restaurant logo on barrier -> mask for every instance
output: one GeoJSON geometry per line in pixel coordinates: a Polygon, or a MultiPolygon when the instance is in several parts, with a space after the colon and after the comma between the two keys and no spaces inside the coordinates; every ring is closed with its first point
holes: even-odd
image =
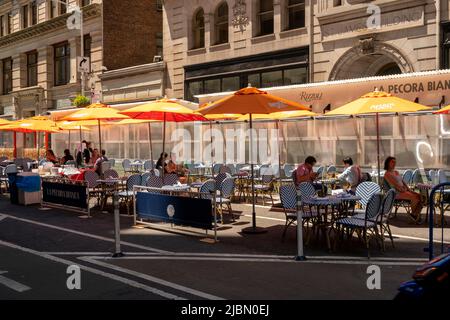
{"type": "Polygon", "coordinates": [[[168,216],[172,219],[175,213],[175,207],[172,205],[168,205],[167,208],[167,212],[168,216]]]}
{"type": "Polygon", "coordinates": [[[314,93],[310,93],[303,91],[302,90],[300,97],[301,100],[306,102],[317,101],[322,100],[323,94],[322,92],[314,93]]]}

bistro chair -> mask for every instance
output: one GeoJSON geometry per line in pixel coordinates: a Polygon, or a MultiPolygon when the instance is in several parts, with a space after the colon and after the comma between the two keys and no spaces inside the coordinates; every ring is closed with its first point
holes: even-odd
{"type": "Polygon", "coordinates": [[[235,183],[234,178],[230,177],[226,177],[222,182],[219,189],[219,196],[216,197],[216,206],[217,210],[220,214],[222,223],[223,223],[223,211],[225,206],[228,211],[230,216],[232,217],[233,221],[235,221],[235,218],[232,210],[231,203],[231,199],[234,194],[235,187],[235,183]]]}
{"type": "Polygon", "coordinates": [[[284,176],[286,178],[290,178],[292,176],[292,172],[295,170],[295,166],[291,164],[285,164],[283,168],[284,176]]]}
{"type": "Polygon", "coordinates": [[[112,169],[108,169],[106,170],[105,170],[103,174],[105,179],[111,178],[116,179],[120,178],[119,177],[119,175],[116,170],[112,169]]]}
{"type": "Polygon", "coordinates": [[[271,200],[272,204],[273,207],[274,203],[274,202],[272,194],[274,190],[274,179],[275,181],[274,175],[262,175],[261,178],[261,183],[254,186],[256,196],[261,195],[262,197],[263,205],[265,205],[265,196],[269,196],[271,200]]]}
{"type": "Polygon", "coordinates": [[[381,224],[382,208],[382,203],[383,197],[381,193],[375,193],[370,198],[366,206],[364,219],[352,217],[343,218],[336,220],[336,226],[339,235],[341,232],[341,238],[343,238],[345,230],[349,239],[353,238],[353,232],[357,234],[359,239],[363,241],[367,249],[367,255],[370,259],[370,237],[374,237],[376,241],[380,240],[382,242],[381,236],[377,226],[381,224]]]}
{"type": "Polygon", "coordinates": [[[333,177],[333,179],[336,175],[337,170],[336,166],[332,165],[327,168],[327,173],[328,177],[333,177]]]}
{"type": "MultiPolygon", "coordinates": [[[[396,217],[398,212],[398,208],[403,208],[405,211],[408,217],[409,217],[415,222],[413,223],[418,223],[418,222],[417,218],[413,217],[412,214],[411,202],[410,200],[402,199],[395,199],[394,202],[394,217],[396,217]]],[[[391,186],[390,186],[387,180],[383,179],[383,183],[382,185],[383,189],[386,193],[391,189],[396,189],[391,186]]]]}
{"type": "Polygon", "coordinates": [[[412,187],[414,187],[419,183],[423,183],[422,175],[421,174],[420,169],[415,169],[412,175],[412,177],[411,181],[409,185],[412,187]]]}
{"type": "Polygon", "coordinates": [[[322,175],[325,169],[323,166],[320,166],[317,170],[317,172],[316,172],[319,177],[322,175]]]}
{"type": "Polygon", "coordinates": [[[217,163],[213,165],[212,170],[213,177],[221,172],[220,171],[220,170],[222,166],[222,164],[219,164],[217,163]]]}
{"type": "Polygon", "coordinates": [[[225,179],[231,177],[231,175],[230,174],[225,172],[226,173],[219,173],[214,179],[216,183],[215,189],[218,190],[219,190],[222,183],[225,179]]]}
{"type": "Polygon", "coordinates": [[[142,186],[146,186],[147,185],[147,181],[151,175],[155,175],[154,174],[153,172],[146,172],[141,175],[141,184],[142,186]]]}
{"type": "Polygon", "coordinates": [[[214,179],[211,179],[204,181],[200,188],[199,193],[200,191],[200,198],[203,199],[211,199],[212,197],[212,195],[214,195],[216,191],[216,182],[214,179]]]}
{"type": "Polygon", "coordinates": [[[163,183],[166,187],[167,185],[171,186],[177,184],[177,183],[179,180],[179,178],[177,174],[171,173],[169,174],[165,174],[163,178],[163,183]]]}
{"type": "Polygon", "coordinates": [[[9,181],[8,174],[13,173],[17,173],[18,171],[18,169],[16,165],[14,164],[10,164],[3,168],[1,175],[0,176],[0,190],[2,193],[2,187],[3,183],[5,185],[5,189],[9,189],[9,181]]]}
{"type": "Polygon", "coordinates": [[[155,188],[162,188],[164,184],[163,185],[163,181],[162,177],[161,177],[154,175],[150,175],[147,180],[146,182],[146,186],[148,187],[155,188]]]}
{"type": "Polygon", "coordinates": [[[89,196],[91,196],[97,198],[97,204],[101,203],[100,202],[100,199],[102,192],[101,188],[99,188],[100,184],[99,180],[100,178],[98,174],[94,171],[86,171],[84,174],[84,179],[87,184],[89,192],[89,196]]]}
{"type": "Polygon", "coordinates": [[[228,167],[230,171],[231,172],[229,172],[232,176],[236,174],[237,172],[236,168],[234,164],[227,164],[226,167],[228,167]]]}
{"type": "Polygon", "coordinates": [[[447,178],[446,174],[444,170],[440,169],[437,174],[438,174],[439,182],[440,184],[443,183],[447,182],[447,178]]]}
{"type": "Polygon", "coordinates": [[[125,174],[129,173],[132,173],[131,161],[128,159],[124,159],[122,162],[122,166],[125,173],[125,174]]]}
{"type": "Polygon", "coordinates": [[[427,174],[428,181],[429,183],[433,183],[434,182],[437,175],[436,171],[434,170],[429,170],[427,174]]]}
{"type": "MultiPolygon", "coordinates": [[[[392,210],[394,206],[396,191],[393,189],[389,189],[385,194],[382,203],[382,215],[379,221],[374,221],[379,224],[380,228],[380,232],[384,250],[384,233],[387,232],[391,241],[393,247],[394,247],[394,243],[390,227],[389,220],[391,218],[392,210]]],[[[360,214],[353,215],[352,218],[355,218],[363,220],[365,219],[365,213],[358,213],[360,214]]]]}
{"type": "Polygon", "coordinates": [[[402,177],[403,181],[408,185],[410,185],[412,182],[413,175],[413,171],[410,169],[408,169],[403,172],[402,177]]]}
{"type": "Polygon", "coordinates": [[[130,215],[130,205],[128,204],[132,203],[133,199],[133,187],[141,185],[141,175],[137,174],[132,174],[127,178],[125,191],[119,192],[119,200],[123,201],[125,203],[127,210],[127,214],[130,215]]]}
{"type": "Polygon", "coordinates": [[[151,160],[146,160],[143,165],[144,171],[149,171],[153,169],[153,164],[151,160]]]}
{"type": "Polygon", "coordinates": [[[246,164],[240,163],[241,164],[237,164],[235,165],[236,169],[237,174],[238,173],[240,172],[242,168],[246,167],[246,164]]]}
{"type": "Polygon", "coordinates": [[[229,166],[223,165],[220,167],[219,174],[222,173],[226,173],[230,175],[232,175],[232,173],[231,168],[227,167],[229,166]]]}
{"type": "Polygon", "coordinates": [[[356,208],[355,213],[363,213],[365,212],[365,208],[368,202],[374,193],[375,194],[381,192],[380,186],[377,183],[373,182],[361,182],[356,188],[355,192],[356,196],[357,196],[362,198],[356,202],[361,206],[362,211],[361,211],[357,209],[356,208]]]}

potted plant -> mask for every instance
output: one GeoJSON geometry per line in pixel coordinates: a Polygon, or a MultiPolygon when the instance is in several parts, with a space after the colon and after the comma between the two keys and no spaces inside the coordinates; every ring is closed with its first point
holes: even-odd
{"type": "Polygon", "coordinates": [[[88,106],[91,103],[89,98],[85,96],[81,95],[78,95],[74,98],[73,103],[76,107],[81,108],[88,106]]]}

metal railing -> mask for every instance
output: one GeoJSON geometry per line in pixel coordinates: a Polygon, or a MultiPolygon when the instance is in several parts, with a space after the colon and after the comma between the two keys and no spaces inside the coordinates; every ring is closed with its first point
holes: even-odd
{"type": "Polygon", "coordinates": [[[444,234],[445,214],[445,210],[450,206],[450,182],[446,182],[437,185],[431,190],[429,204],[430,209],[429,214],[429,247],[428,245],[429,260],[432,260],[434,257],[434,215],[435,211],[436,203],[440,206],[442,216],[441,223],[441,242],[440,249],[442,255],[444,252],[444,234]],[[439,195],[439,197],[436,201],[436,195],[439,195]],[[444,192],[448,190],[448,195],[444,192]],[[446,189],[447,186],[449,189],[446,189]]]}

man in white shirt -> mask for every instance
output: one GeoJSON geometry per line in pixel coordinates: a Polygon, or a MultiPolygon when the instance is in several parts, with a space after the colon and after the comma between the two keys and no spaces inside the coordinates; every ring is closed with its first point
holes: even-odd
{"type": "Polygon", "coordinates": [[[351,190],[354,192],[356,189],[357,185],[361,182],[362,178],[362,175],[360,167],[358,165],[354,165],[353,162],[352,158],[348,157],[343,160],[343,161],[345,168],[344,172],[342,174],[338,175],[338,179],[344,182],[346,182],[351,186],[351,190]]]}

